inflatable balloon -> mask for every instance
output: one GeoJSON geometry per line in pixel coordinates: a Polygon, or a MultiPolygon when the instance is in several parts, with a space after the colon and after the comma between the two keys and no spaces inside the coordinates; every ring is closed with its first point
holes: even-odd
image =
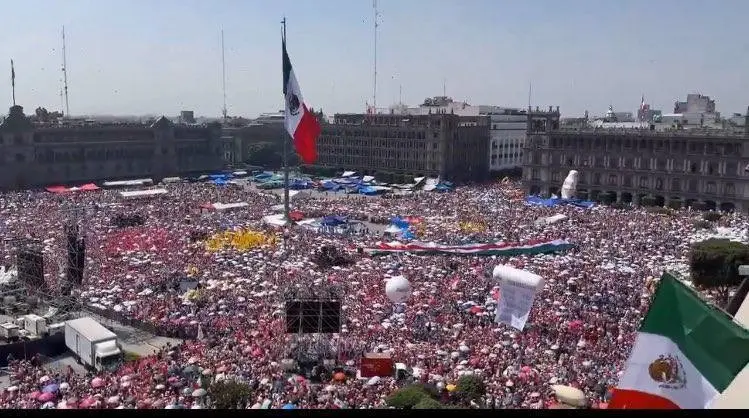
{"type": "Polygon", "coordinates": [[[577,186],[579,174],[576,170],[570,170],[566,178],[563,183],[561,190],[561,198],[566,199],[574,198],[576,193],[577,186]]]}
{"type": "Polygon", "coordinates": [[[394,303],[403,303],[410,297],[411,293],[411,288],[410,283],[405,277],[401,276],[397,276],[390,279],[386,282],[385,288],[385,292],[388,298],[394,303]]]}

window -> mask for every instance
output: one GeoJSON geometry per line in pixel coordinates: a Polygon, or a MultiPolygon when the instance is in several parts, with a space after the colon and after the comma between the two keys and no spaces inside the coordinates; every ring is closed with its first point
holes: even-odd
{"type": "Polygon", "coordinates": [[[706,185],[706,193],[711,194],[715,194],[716,190],[716,186],[715,182],[708,182],[706,185]]]}
{"type": "Polygon", "coordinates": [[[608,184],[611,185],[616,185],[617,183],[617,175],[613,174],[610,174],[608,178],[608,184]]]}
{"type": "Polygon", "coordinates": [[[664,182],[662,178],[657,178],[655,181],[655,189],[658,190],[663,190],[664,182]]]}
{"type": "Polygon", "coordinates": [[[731,196],[735,195],[735,185],[732,183],[727,183],[725,186],[725,194],[729,196],[731,196]]]}
{"type": "Polygon", "coordinates": [[[671,190],[676,192],[681,191],[681,183],[679,179],[675,178],[671,180],[671,190]]]}
{"type": "Polygon", "coordinates": [[[639,179],[639,186],[642,188],[648,188],[649,186],[649,181],[648,177],[644,176],[641,176],[639,179]]]}

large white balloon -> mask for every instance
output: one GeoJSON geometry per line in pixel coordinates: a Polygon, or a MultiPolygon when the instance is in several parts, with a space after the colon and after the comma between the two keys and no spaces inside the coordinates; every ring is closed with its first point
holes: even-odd
{"type": "Polygon", "coordinates": [[[561,198],[566,199],[574,198],[577,190],[577,186],[579,174],[576,170],[571,170],[568,174],[562,186],[561,191],[561,198]]]}
{"type": "Polygon", "coordinates": [[[403,303],[410,297],[411,293],[411,286],[409,281],[403,276],[397,276],[388,280],[385,285],[385,292],[389,299],[394,303],[403,303]]]}

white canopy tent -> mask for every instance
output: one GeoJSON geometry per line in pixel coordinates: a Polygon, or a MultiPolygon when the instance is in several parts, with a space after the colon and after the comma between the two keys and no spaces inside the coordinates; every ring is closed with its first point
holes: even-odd
{"type": "Polygon", "coordinates": [[[120,192],[120,196],[124,199],[135,199],[155,197],[156,196],[166,194],[168,190],[161,188],[144,190],[132,191],[126,191],[120,192]]]}

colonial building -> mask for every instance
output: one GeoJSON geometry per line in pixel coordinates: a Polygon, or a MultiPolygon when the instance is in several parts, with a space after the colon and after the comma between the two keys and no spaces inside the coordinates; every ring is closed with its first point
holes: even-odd
{"type": "Polygon", "coordinates": [[[616,128],[579,126],[564,128],[540,116],[528,120],[528,138],[523,176],[529,194],[557,195],[568,172],[573,169],[579,171],[578,197],[596,200],[602,192],[619,201],[639,203],[644,196],[652,196],[659,205],[689,205],[700,200],[710,209],[749,211],[749,177],[745,168],[749,162],[749,130],[707,129],[675,129],[670,126],[648,125],[642,128],[616,128]]]}
{"type": "Polygon", "coordinates": [[[323,131],[318,141],[318,157],[317,167],[341,170],[354,170],[366,175],[374,175],[383,180],[399,182],[412,182],[414,177],[431,176],[459,182],[485,180],[488,174],[489,118],[484,116],[464,117],[453,114],[441,113],[422,115],[382,114],[335,114],[332,124],[323,124],[323,131]]]}
{"type": "Polygon", "coordinates": [[[56,184],[64,184],[124,178],[139,178],[148,177],[157,180],[165,177],[199,172],[203,173],[223,169],[219,125],[189,126],[173,123],[164,116],[149,125],[134,123],[97,123],[92,121],[64,124],[36,124],[26,117],[21,106],[13,106],[0,127],[0,159],[3,169],[0,178],[0,189],[21,189],[56,184]]]}

